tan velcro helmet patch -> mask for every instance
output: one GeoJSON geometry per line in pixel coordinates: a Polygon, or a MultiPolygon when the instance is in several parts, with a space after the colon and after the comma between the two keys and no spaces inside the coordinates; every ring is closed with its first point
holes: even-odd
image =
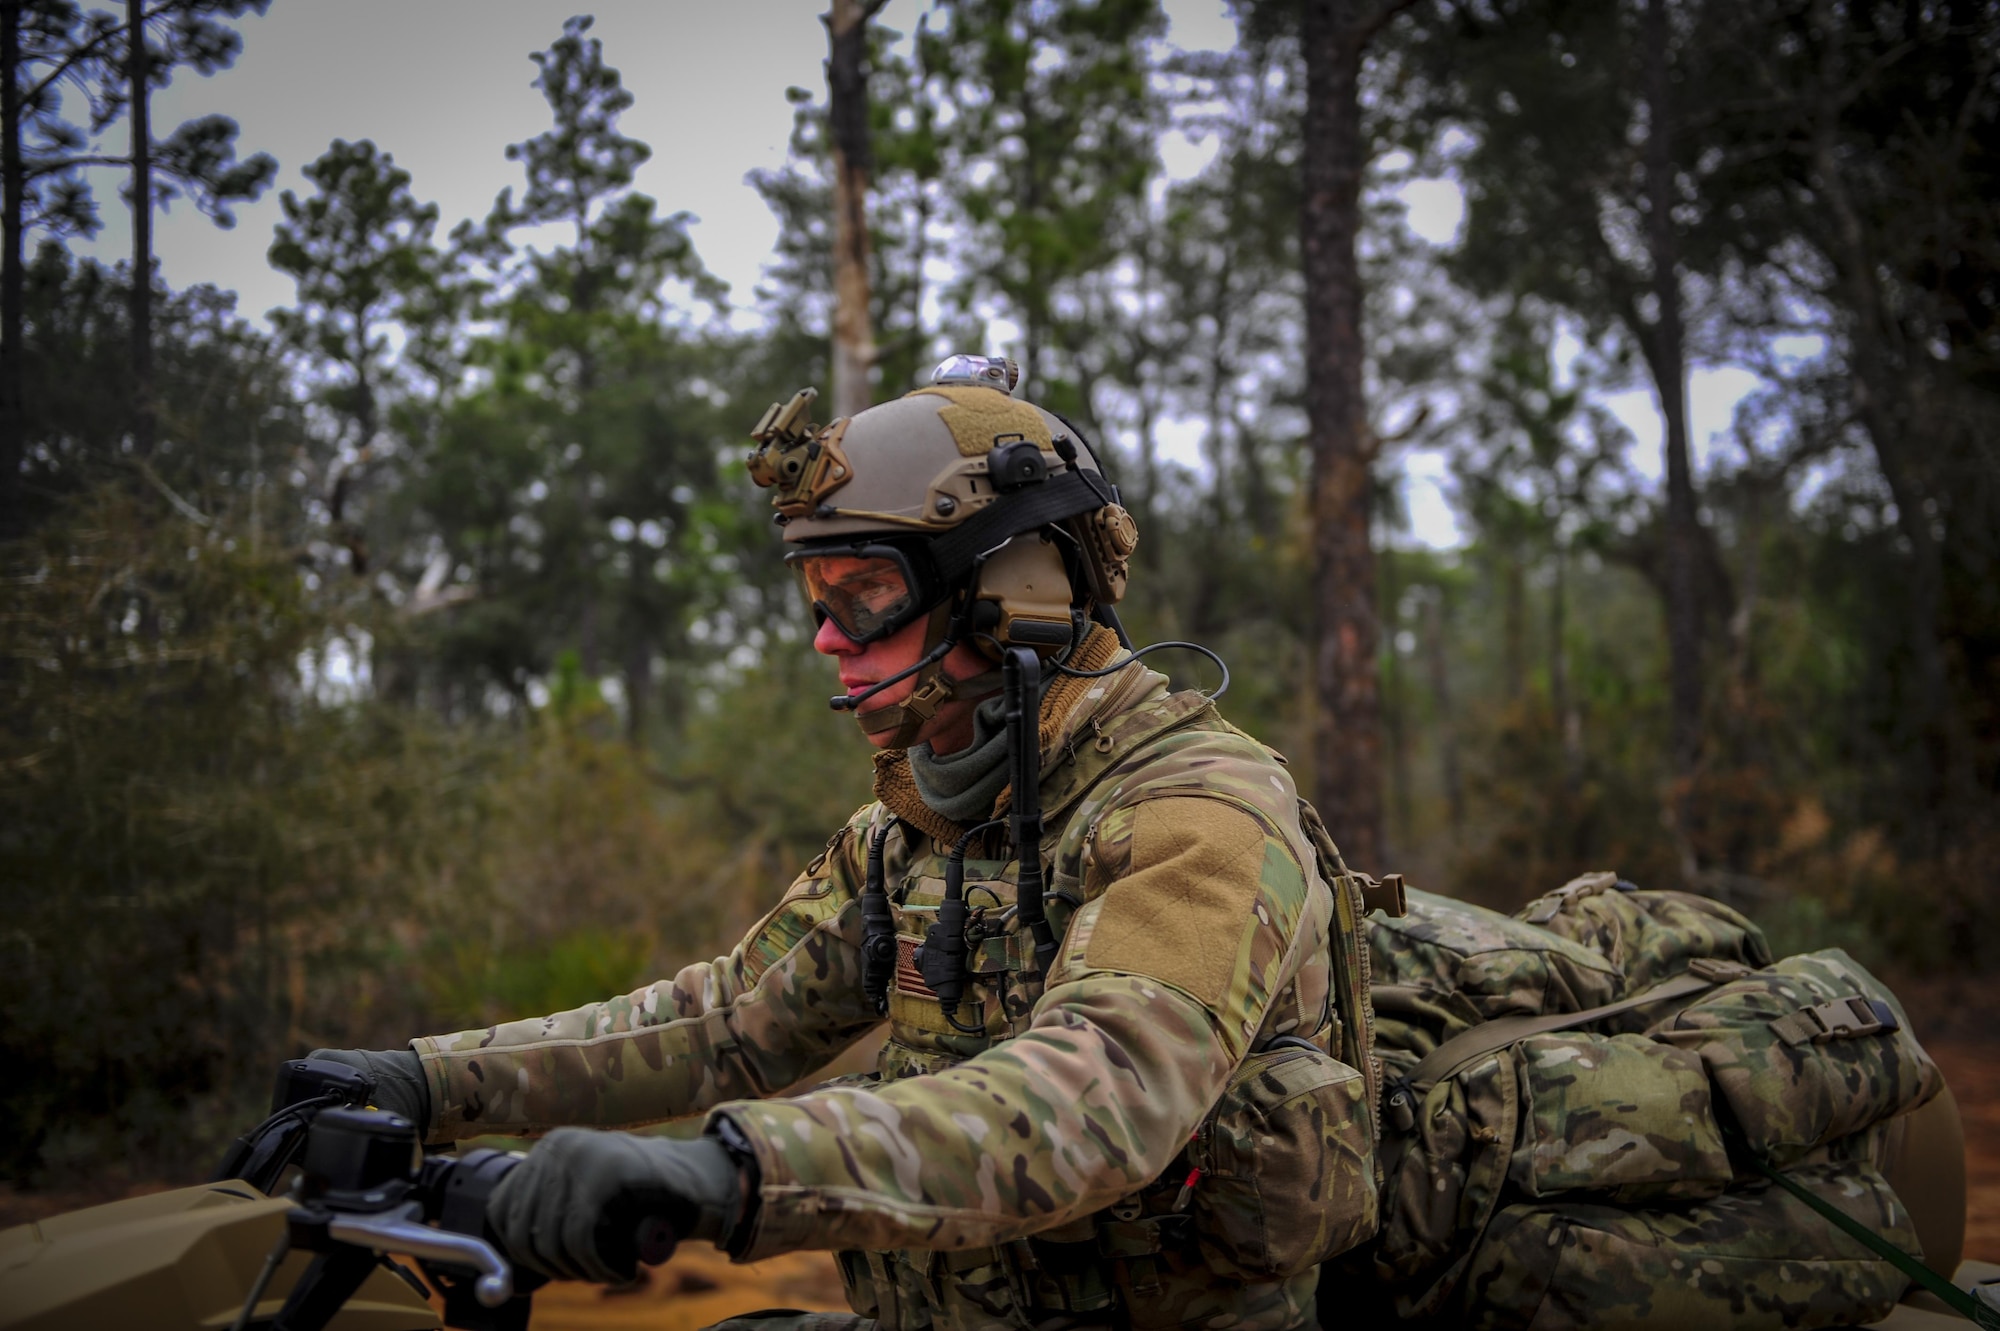
{"type": "Polygon", "coordinates": [[[1052,448],[1052,438],[1044,418],[1031,405],[990,388],[975,386],[937,386],[915,390],[909,397],[932,395],[946,398],[950,404],[939,411],[939,418],[949,429],[961,454],[970,457],[984,456],[992,450],[996,441],[1017,438],[1029,440],[1045,450],[1052,448]]]}

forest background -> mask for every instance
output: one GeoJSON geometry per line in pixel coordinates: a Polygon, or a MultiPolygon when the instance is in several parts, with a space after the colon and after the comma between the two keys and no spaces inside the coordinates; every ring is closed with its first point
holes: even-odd
{"type": "Polygon", "coordinates": [[[297,295],[259,325],[223,290],[165,285],[150,251],[153,210],[178,196],[220,221],[276,177],[225,115],[154,127],[150,98],[171,77],[227,67],[260,0],[140,0],[103,12],[62,0],[0,0],[0,1068],[0,1180],[42,1188],[105,1172],[194,1175],[257,1109],[276,1061],[316,1045],[372,1046],[602,998],[726,948],[868,793],[864,741],[824,704],[833,686],[741,456],[764,405],[816,383],[838,411],[905,392],[955,349],[1015,354],[1029,395],[1069,416],[1105,457],[1143,534],[1124,617],[1138,639],[1194,638],[1230,661],[1229,716],[1288,754],[1357,867],[1506,908],[1591,868],[1722,897],[1760,918],[1782,950],[1836,943],[1894,974],[1991,974],[2000,869],[2000,5],[1969,0],[1237,0],[1232,50],[1177,51],[1155,0],[938,0],[899,33],[865,0],[834,0],[826,87],[797,88],[790,160],[754,174],[781,239],[754,293],[729,293],[704,265],[685,216],[632,184],[652,150],[619,129],[634,96],[586,20],[553,14],[534,68],[549,128],[503,149],[522,174],[486,217],[449,230],[386,142],[335,140],[288,193],[267,256],[297,295]],[[1419,449],[1448,460],[1458,544],[1414,539],[1398,460],[1419,449]],[[1727,434],[1698,461],[1689,437],[1689,374],[1720,364],[1755,376],[1727,434]],[[1426,241],[1407,224],[1401,186],[1449,179],[1468,205],[1453,235],[1426,241]],[[80,250],[108,209],[130,209],[134,259],[110,264],[80,250]],[[1660,443],[1642,449],[1612,401],[1650,392],[1660,443]],[[1168,133],[1209,147],[1192,175],[1163,168],[1168,133]]]}

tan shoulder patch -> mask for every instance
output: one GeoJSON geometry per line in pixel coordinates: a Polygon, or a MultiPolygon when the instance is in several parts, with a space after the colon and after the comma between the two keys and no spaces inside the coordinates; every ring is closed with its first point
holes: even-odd
{"type": "Polygon", "coordinates": [[[991,451],[997,438],[1016,435],[1034,442],[1045,450],[1052,448],[1052,437],[1041,415],[1028,403],[1009,397],[995,389],[976,386],[936,386],[916,390],[908,396],[932,395],[946,398],[950,404],[939,410],[939,418],[952,434],[959,452],[968,457],[982,457],[991,451]]]}
{"type": "Polygon", "coordinates": [[[1112,883],[1106,892],[1086,956],[1089,967],[1150,976],[1177,987],[1207,1006],[1220,1002],[1236,969],[1241,945],[1261,889],[1266,837],[1260,824],[1242,809],[1222,800],[1201,796],[1155,798],[1135,808],[1129,872],[1112,883]]]}

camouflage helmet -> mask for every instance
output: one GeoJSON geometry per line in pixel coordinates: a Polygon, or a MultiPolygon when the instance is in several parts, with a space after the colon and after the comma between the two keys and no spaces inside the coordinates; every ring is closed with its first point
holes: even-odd
{"type": "MultiPolygon", "coordinates": [[[[970,640],[996,659],[1006,646],[1024,645],[1048,655],[1069,647],[1091,611],[1122,598],[1137,528],[1076,430],[1054,414],[1010,395],[1018,374],[1011,360],[957,354],[938,366],[930,386],[823,426],[806,420],[816,392],[809,388],[768,410],[751,434],[758,446],[747,461],[753,481],[775,491],[772,502],[787,542],[801,547],[787,558],[805,574],[816,611],[856,641],[875,641],[928,614],[925,657],[941,659],[951,643],[970,640]],[[817,594],[811,570],[833,557],[870,562],[903,591],[881,605],[832,604],[817,594]]],[[[944,700],[979,687],[990,693],[992,677],[951,681],[931,661],[909,701],[861,718],[871,733],[896,725],[903,745],[944,700]]]]}

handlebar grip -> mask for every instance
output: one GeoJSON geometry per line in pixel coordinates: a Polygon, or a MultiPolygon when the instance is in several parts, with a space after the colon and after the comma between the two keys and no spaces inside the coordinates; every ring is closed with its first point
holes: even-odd
{"type": "Polygon", "coordinates": [[[657,1266],[667,1261],[677,1249],[678,1237],[672,1225],[662,1216],[651,1215],[642,1218],[635,1229],[633,1242],[638,1261],[644,1266],[657,1266]]]}

